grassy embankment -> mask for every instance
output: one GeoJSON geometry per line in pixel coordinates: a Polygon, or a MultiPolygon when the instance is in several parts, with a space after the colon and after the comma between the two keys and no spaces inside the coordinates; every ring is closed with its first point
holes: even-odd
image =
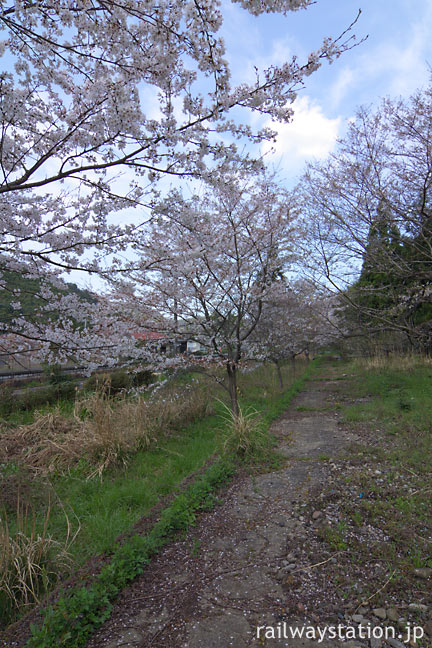
{"type": "MultiPolygon", "coordinates": [[[[42,418],[33,416],[30,437],[33,447],[28,455],[21,453],[19,461],[2,459],[0,477],[2,484],[2,507],[7,509],[9,530],[3,523],[0,539],[10,549],[11,539],[17,538],[17,524],[29,541],[17,549],[25,560],[26,552],[40,553],[41,570],[36,566],[32,576],[38,587],[24,595],[22,589],[16,588],[17,603],[25,610],[37,599],[41,598],[46,587],[58,577],[57,570],[63,575],[83,564],[93,555],[111,551],[117,537],[128,530],[164,496],[174,493],[184,479],[198,470],[222,448],[226,433],[221,430],[223,405],[213,398],[224,398],[223,392],[205,387],[202,382],[192,383],[190,376],[162,391],[157,405],[150,411],[138,407],[136,401],[111,403],[99,399],[84,406],[90,409],[91,428],[82,428],[83,422],[75,420],[71,429],[63,421],[71,421],[72,408],[64,403],[59,413],[46,408],[42,418]],[[132,432],[132,443],[118,447],[139,415],[144,440],[132,432]],[[79,453],[82,431],[94,439],[96,432],[102,435],[102,446],[89,445],[87,457],[85,443],[79,453]],[[67,427],[56,437],[50,433],[47,447],[45,430],[47,425],[54,429],[59,423],[67,427]],[[142,424],[143,412],[152,419],[152,430],[146,433],[142,424]],[[103,464],[102,480],[97,477],[97,470],[103,464]],[[111,429],[113,439],[103,434],[106,429],[111,429]],[[106,455],[114,461],[105,464],[106,455]],[[59,446],[64,450],[60,454],[55,450],[59,446]],[[19,513],[17,522],[16,511],[17,499],[19,513]],[[69,542],[79,529],[73,542],[69,542]]],[[[285,407],[301,383],[294,384],[291,368],[285,367],[286,391],[280,393],[272,367],[263,367],[240,377],[239,389],[242,408],[251,407],[262,413],[261,432],[285,407]]],[[[11,604],[11,597],[3,597],[3,624],[13,619],[16,611],[11,604]]],[[[0,443],[23,430],[28,434],[28,427],[3,432],[0,443]]]]}

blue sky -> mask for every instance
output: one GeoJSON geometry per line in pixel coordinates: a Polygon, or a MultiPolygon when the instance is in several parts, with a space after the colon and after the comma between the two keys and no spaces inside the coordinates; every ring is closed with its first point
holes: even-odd
{"type": "MultiPolygon", "coordinates": [[[[254,64],[261,69],[290,60],[296,54],[300,61],[307,60],[308,54],[318,48],[325,37],[337,37],[352,23],[361,7],[362,13],[354,29],[359,41],[368,34],[367,40],[335,61],[332,65],[325,64],[309,78],[295,105],[296,113],[292,123],[285,125],[272,125],[280,134],[273,154],[269,154],[271,144],[263,144],[262,150],[269,162],[278,168],[280,180],[290,187],[294,186],[308,160],[325,158],[334,148],[337,137],[343,136],[348,120],[353,118],[359,105],[377,105],[383,96],[410,96],[416,89],[429,84],[428,61],[432,67],[432,0],[319,0],[306,10],[291,12],[285,17],[270,14],[254,17],[230,0],[222,0],[224,23],[222,30],[235,84],[254,80],[254,64]]],[[[84,276],[84,285],[96,287],[97,281],[90,281],[84,276]]],[[[264,122],[255,117],[250,122],[257,127],[264,122]]],[[[80,273],[76,273],[75,280],[82,284],[80,273]]],[[[126,212],[123,219],[130,219],[130,213],[126,212]]]]}
{"type": "MultiPolygon", "coordinates": [[[[286,60],[296,54],[301,61],[307,58],[308,53],[318,48],[323,38],[327,36],[337,37],[355,18],[360,7],[362,13],[354,29],[358,39],[368,35],[367,40],[329,65],[325,64],[307,80],[306,88],[300,92],[296,106],[297,112],[292,124],[276,127],[280,134],[275,154],[267,158],[278,165],[287,184],[291,184],[301,171],[306,160],[313,158],[324,158],[333,148],[337,137],[343,135],[348,120],[354,116],[357,107],[361,105],[377,105],[382,96],[409,96],[418,88],[428,86],[429,74],[428,62],[432,67],[432,2],[427,0],[322,0],[318,1],[306,10],[291,12],[285,19],[278,15],[251,16],[237,5],[224,3],[225,22],[223,32],[235,81],[240,82],[246,73],[252,74],[254,64],[263,67],[286,60]]],[[[270,150],[268,144],[263,150],[270,150]]]]}

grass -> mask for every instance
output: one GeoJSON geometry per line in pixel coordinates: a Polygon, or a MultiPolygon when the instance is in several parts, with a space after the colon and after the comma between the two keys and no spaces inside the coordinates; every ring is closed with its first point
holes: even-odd
{"type": "MultiPolygon", "coordinates": [[[[80,473],[80,466],[69,475],[56,477],[53,484],[59,497],[67,507],[71,507],[82,524],[82,530],[71,550],[76,560],[83,562],[94,554],[108,550],[118,535],[126,531],[155,505],[161,497],[168,495],[190,474],[198,470],[216,450],[218,441],[215,431],[219,422],[216,415],[191,424],[185,429],[160,443],[157,447],[138,451],[130,461],[126,469],[122,470],[114,469],[108,472],[102,483],[98,480],[85,480],[80,473]]],[[[52,527],[58,527],[55,533],[61,536],[64,532],[64,518],[60,515],[52,519],[52,527]]]]}
{"type": "MultiPolygon", "coordinates": [[[[356,376],[351,383],[349,396],[361,401],[343,409],[346,423],[356,423],[373,432],[374,442],[354,448],[353,458],[358,457],[356,469],[342,475],[343,482],[338,484],[337,500],[341,511],[341,521],[336,527],[321,529],[322,538],[334,551],[347,550],[353,565],[378,564],[385,566],[387,573],[393,575],[383,592],[373,599],[376,606],[390,596],[407,598],[417,601],[420,595],[426,603],[432,604],[432,596],[423,597],[429,587],[414,570],[432,568],[432,420],[432,365],[429,358],[410,356],[372,359],[354,362],[344,370],[356,376]],[[365,532],[370,540],[365,541],[365,532]]],[[[370,581],[371,594],[380,589],[377,584],[370,581]]]]}
{"type": "Polygon", "coordinates": [[[57,471],[64,472],[79,464],[83,467],[82,456],[89,470],[88,477],[101,476],[108,468],[117,464],[126,465],[129,457],[141,448],[147,448],[172,430],[206,414],[210,406],[208,390],[198,384],[194,390],[190,385],[179,390],[167,389],[152,398],[137,397],[112,399],[103,388],[76,402],[72,416],[65,416],[57,408],[44,413],[35,413],[33,423],[22,426],[3,435],[2,444],[6,457],[11,455],[31,470],[42,475],[48,475],[57,471]]]}
{"type": "MultiPolygon", "coordinates": [[[[182,393],[188,392],[191,397],[175,399],[177,404],[171,411],[167,397],[176,388],[172,385],[161,389],[163,412],[153,411],[152,428],[145,441],[120,453],[99,472],[104,480],[96,478],[95,466],[101,458],[81,451],[88,447],[82,440],[67,453],[60,453],[72,457],[70,462],[60,461],[55,453],[45,464],[49,470],[34,470],[19,461],[4,461],[0,466],[0,481],[27,488],[29,500],[37,498],[34,502],[38,512],[35,518],[35,529],[40,533],[49,507],[49,535],[60,544],[66,538],[80,526],[80,531],[69,550],[75,568],[83,564],[93,555],[111,551],[117,537],[130,530],[133,524],[148,513],[161,498],[176,491],[184,479],[201,468],[210,457],[214,457],[221,444],[219,431],[224,410],[223,404],[215,402],[213,415],[209,415],[209,399],[199,397],[203,390],[200,376],[182,376],[179,381],[182,393]],[[81,453],[75,458],[79,446],[81,453]],[[64,516],[66,510],[69,522],[64,516]]],[[[294,381],[289,369],[284,371],[286,383],[291,386],[281,393],[273,368],[263,367],[239,376],[240,403],[243,408],[253,408],[259,411],[264,445],[271,445],[267,432],[270,422],[286,409],[292,397],[301,389],[303,380],[294,381]]],[[[131,427],[136,431],[137,417],[146,414],[136,401],[105,401],[100,399],[96,402],[81,402],[81,416],[75,406],[75,422],[78,426],[87,420],[87,427],[81,427],[89,433],[89,424],[99,429],[101,438],[111,426],[115,430],[114,441],[119,430],[131,427]]],[[[54,415],[61,416],[50,408],[41,416],[33,416],[39,443],[46,451],[47,425],[60,426],[61,417],[56,422],[54,415]]],[[[11,530],[16,523],[12,509],[9,513],[11,530]]],[[[51,437],[58,447],[69,437],[65,433],[61,442],[51,437]]],[[[214,390],[214,396],[223,397],[223,392],[214,390]]]]}
{"type": "Polygon", "coordinates": [[[84,587],[74,587],[58,600],[54,606],[48,606],[45,611],[42,625],[31,627],[32,635],[26,646],[30,648],[77,648],[84,647],[93,631],[102,625],[110,615],[112,608],[112,601],[125,585],[141,573],[154,555],[180,532],[185,533],[189,527],[194,525],[197,517],[201,511],[211,509],[217,502],[215,494],[220,486],[229,479],[233,471],[233,466],[228,462],[222,460],[213,464],[202,477],[194,482],[182,493],[162,513],[159,520],[147,535],[134,535],[113,548],[111,559],[102,569],[93,581],[84,587]]]}
{"type": "Polygon", "coordinates": [[[17,611],[27,609],[33,605],[40,602],[40,598],[51,585],[56,582],[63,571],[70,568],[72,561],[68,549],[73,540],[70,536],[70,527],[65,540],[61,543],[53,539],[48,530],[51,509],[49,506],[44,515],[42,529],[37,530],[35,512],[29,506],[18,499],[15,518],[14,533],[10,530],[7,516],[3,515],[0,521],[0,622],[9,619],[13,619],[17,611]]]}
{"type": "Polygon", "coordinates": [[[267,425],[285,411],[294,396],[302,390],[305,382],[312,374],[317,363],[298,360],[296,365],[295,375],[291,365],[285,365],[282,369],[285,386],[281,392],[278,384],[276,372],[271,365],[265,365],[250,373],[240,374],[238,382],[240,394],[240,406],[256,409],[267,425]]]}
{"type": "Polygon", "coordinates": [[[271,455],[271,440],[265,425],[262,419],[257,411],[253,409],[246,410],[240,408],[237,415],[233,413],[231,409],[224,405],[223,426],[221,431],[221,435],[223,439],[222,446],[222,454],[234,455],[240,458],[240,460],[249,463],[260,463],[271,455]]]}
{"type": "Polygon", "coordinates": [[[8,429],[12,429],[24,425],[31,425],[35,420],[36,414],[47,414],[51,412],[55,409],[59,411],[64,416],[68,417],[72,416],[74,409],[74,402],[69,399],[58,398],[55,403],[42,405],[32,409],[19,410],[10,412],[6,415],[0,413],[0,437],[8,429]]]}
{"type": "MultiPolygon", "coordinates": [[[[138,451],[130,460],[126,468],[121,471],[115,468],[108,472],[101,484],[98,480],[86,480],[87,468],[84,462],[71,471],[69,475],[57,476],[53,481],[53,486],[59,498],[69,510],[73,510],[83,527],[71,550],[75,558],[83,562],[92,555],[108,550],[115,538],[127,530],[153,507],[161,497],[168,495],[190,474],[198,470],[220,447],[219,429],[227,410],[222,402],[215,402],[215,414],[194,422],[152,447],[138,451]]],[[[276,391],[266,400],[260,396],[246,400],[243,396],[242,403],[243,407],[261,408],[261,416],[264,426],[268,426],[272,420],[285,410],[293,393],[289,390],[282,395],[276,391]]],[[[52,514],[51,526],[57,536],[62,537],[65,531],[64,517],[61,511],[58,516],[52,514]]],[[[254,385],[258,378],[254,375],[254,385]]],[[[293,392],[301,388],[296,386],[293,392]]]]}
{"type": "Polygon", "coordinates": [[[385,367],[382,362],[374,369],[370,367],[370,361],[355,365],[358,376],[356,385],[358,397],[370,397],[370,401],[356,404],[345,409],[346,420],[350,422],[367,422],[379,424],[392,439],[394,448],[390,458],[397,464],[404,464],[422,475],[432,471],[432,436],[430,426],[432,418],[432,392],[431,388],[432,366],[428,357],[423,359],[410,356],[405,363],[402,359],[398,364],[393,358],[389,359],[389,367],[385,367]]]}

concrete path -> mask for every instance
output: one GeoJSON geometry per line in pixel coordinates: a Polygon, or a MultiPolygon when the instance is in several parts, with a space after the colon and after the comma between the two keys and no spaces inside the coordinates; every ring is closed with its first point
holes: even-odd
{"type": "MultiPolygon", "coordinates": [[[[146,648],[152,647],[179,648],[244,648],[266,646],[273,648],[318,646],[318,642],[304,638],[292,638],[292,633],[311,631],[305,624],[301,603],[296,602],[295,593],[298,579],[307,577],[308,565],[299,564],[298,544],[306,537],[305,526],[319,524],[320,511],[302,515],[302,506],[308,501],[309,493],[318,494],[331,476],[330,464],[357,438],[353,433],[341,431],[337,411],[331,406],[337,398],[339,381],[330,379],[311,381],[304,392],[297,397],[289,410],[273,425],[272,430],[280,440],[280,450],[288,459],[286,467],[276,472],[247,478],[231,487],[222,506],[204,516],[199,525],[187,539],[175,543],[159,555],[146,573],[123,593],[111,619],[89,643],[89,648],[146,648]]],[[[328,648],[338,643],[324,638],[319,645],[328,648]]]]}

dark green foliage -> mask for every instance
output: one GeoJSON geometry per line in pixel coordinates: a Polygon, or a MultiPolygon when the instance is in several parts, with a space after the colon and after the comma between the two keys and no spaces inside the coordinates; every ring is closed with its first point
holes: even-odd
{"type": "Polygon", "coordinates": [[[102,389],[112,395],[118,394],[120,392],[131,388],[133,384],[132,376],[124,370],[119,370],[111,372],[95,373],[84,383],[84,388],[91,391],[98,389],[102,389]]]}
{"type": "MultiPolygon", "coordinates": [[[[6,287],[0,289],[0,323],[6,331],[15,317],[22,317],[28,321],[37,321],[41,323],[48,322],[52,317],[56,318],[59,314],[45,309],[50,305],[40,296],[43,279],[37,279],[26,277],[25,273],[17,272],[13,272],[2,268],[0,271],[2,282],[6,282],[6,287]],[[20,303],[20,309],[13,309],[11,303],[18,300],[20,303]]],[[[52,291],[58,295],[71,293],[76,294],[84,301],[89,302],[95,302],[95,297],[88,291],[79,289],[74,283],[64,283],[65,288],[61,290],[57,288],[51,287],[52,291]]]]}
{"type": "Polygon", "coordinates": [[[345,315],[348,319],[367,327],[380,326],[382,316],[389,313],[397,303],[397,296],[394,290],[398,288],[397,277],[389,271],[397,261],[401,254],[403,247],[399,230],[392,223],[385,210],[383,209],[378,211],[369,231],[368,242],[363,258],[362,270],[359,278],[347,293],[348,299],[355,305],[354,309],[350,304],[345,310],[345,315]]]}
{"type": "Polygon", "coordinates": [[[134,387],[138,387],[143,385],[147,386],[151,384],[155,381],[155,377],[153,372],[148,369],[143,369],[132,374],[132,383],[134,387]]]}
{"type": "Polygon", "coordinates": [[[48,385],[35,388],[28,388],[24,391],[14,394],[11,388],[6,385],[0,385],[0,416],[6,417],[13,412],[24,411],[30,411],[36,408],[54,404],[61,400],[70,400],[74,398],[76,392],[74,384],[68,380],[55,385],[48,385]]]}
{"type": "Polygon", "coordinates": [[[20,315],[33,318],[35,313],[44,305],[43,301],[37,294],[41,284],[35,279],[24,278],[22,274],[5,270],[1,270],[1,275],[2,281],[6,281],[7,287],[0,290],[0,322],[6,325],[11,323],[14,318],[20,315]],[[14,301],[14,296],[19,289],[20,297],[21,309],[17,310],[13,309],[10,303],[14,301]]]}
{"type": "Polygon", "coordinates": [[[418,350],[427,351],[432,350],[432,304],[427,294],[432,276],[431,267],[430,245],[432,238],[430,219],[425,221],[421,231],[417,230],[401,232],[394,224],[389,209],[381,208],[377,209],[377,214],[370,228],[367,246],[363,258],[363,264],[359,278],[347,291],[340,311],[350,327],[356,329],[359,325],[369,333],[382,330],[399,330],[405,333],[407,344],[418,350]]]}

